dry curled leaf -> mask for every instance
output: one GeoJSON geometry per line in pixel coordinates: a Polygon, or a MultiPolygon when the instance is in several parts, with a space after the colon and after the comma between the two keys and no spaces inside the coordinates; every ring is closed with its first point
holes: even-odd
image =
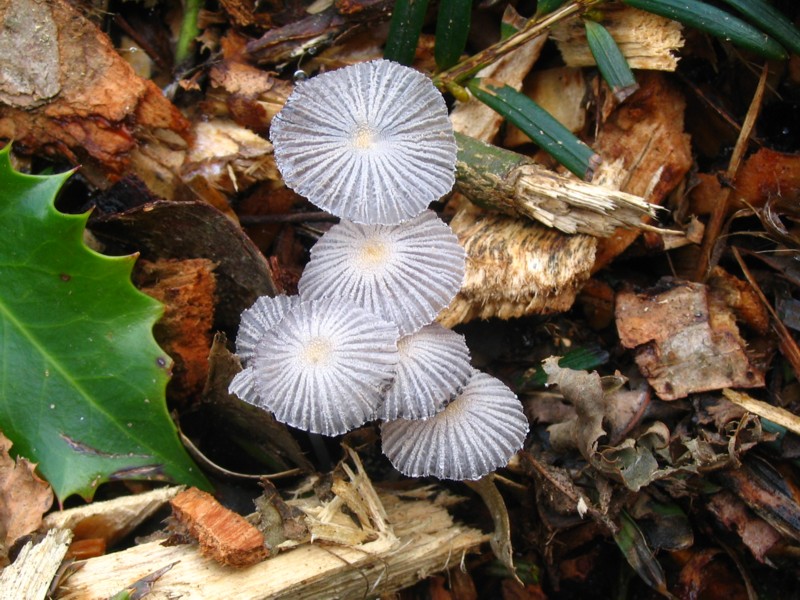
{"type": "Polygon", "coordinates": [[[21,457],[15,460],[8,456],[12,443],[0,432],[0,537],[0,552],[2,556],[0,562],[4,562],[9,548],[17,539],[34,531],[41,525],[43,515],[51,506],[53,499],[53,492],[49,484],[38,477],[35,472],[36,465],[21,457]]]}

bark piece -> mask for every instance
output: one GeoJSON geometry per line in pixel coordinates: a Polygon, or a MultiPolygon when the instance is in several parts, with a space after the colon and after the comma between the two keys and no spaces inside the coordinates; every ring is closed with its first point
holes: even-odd
{"type": "MultiPolygon", "coordinates": [[[[679,184],[692,165],[690,138],[684,131],[684,118],[685,102],[681,93],[661,73],[643,72],[636,75],[641,88],[631,96],[604,121],[593,147],[603,160],[593,180],[594,184],[623,191],[638,196],[653,204],[661,204],[666,196],[679,184]]],[[[631,244],[640,233],[634,230],[618,231],[615,235],[599,242],[595,271],[599,270],[631,244]]]]}
{"type": "Polygon", "coordinates": [[[217,301],[214,327],[231,331],[237,329],[241,313],[261,295],[275,295],[276,291],[266,259],[239,227],[210,205],[198,202],[152,202],[118,214],[106,215],[90,222],[90,230],[106,243],[113,244],[120,250],[125,252],[138,251],[144,259],[155,260],[162,258],[206,258],[216,263],[217,301]]]}
{"type": "Polygon", "coordinates": [[[111,546],[132,532],[167,502],[185,488],[181,486],[171,486],[101,502],[97,502],[71,509],[56,511],[47,515],[43,522],[43,527],[50,529],[56,528],[72,530],[76,540],[91,539],[103,539],[107,546],[111,546]]]}
{"type": "Polygon", "coordinates": [[[169,385],[170,396],[179,401],[186,402],[201,392],[207,378],[209,352],[211,345],[211,331],[213,324],[216,289],[215,262],[204,258],[178,260],[172,259],[161,259],[154,261],[140,260],[137,264],[134,279],[140,290],[163,303],[166,311],[153,329],[158,344],[175,360],[169,385]]]}
{"type": "MultiPolygon", "coordinates": [[[[681,32],[682,26],[676,21],[633,8],[619,5],[603,6],[601,24],[607,29],[619,47],[631,68],[638,69],[674,71],[677,67],[678,60],[674,53],[683,47],[684,41],[681,32]]],[[[565,63],[570,67],[581,67],[596,66],[595,61],[588,46],[585,29],[580,19],[567,20],[553,28],[552,35],[556,41],[565,63]]]]}
{"type": "Polygon", "coordinates": [[[449,327],[478,318],[485,319],[496,317],[506,319],[533,314],[551,314],[569,309],[582,285],[589,277],[595,256],[596,238],[584,235],[570,236],[532,222],[493,213],[486,213],[476,208],[470,210],[465,205],[451,221],[451,226],[467,253],[467,272],[461,289],[454,300],[436,319],[443,325],[449,327]]]}
{"type": "MultiPolygon", "coordinates": [[[[401,497],[381,492],[378,496],[394,534],[355,547],[306,544],[243,570],[232,571],[199,554],[195,548],[188,546],[165,547],[155,543],[144,544],[121,552],[90,560],[69,579],[69,588],[58,597],[64,600],[104,599],[157,568],[180,561],[157,581],[153,588],[153,598],[183,597],[198,600],[228,598],[235,589],[237,600],[253,600],[271,598],[288,598],[298,600],[334,597],[350,598],[388,594],[413,584],[430,574],[458,565],[465,553],[473,551],[488,539],[487,535],[477,530],[455,523],[439,500],[409,500],[414,491],[410,490],[401,497]]],[[[430,491],[419,494],[425,499],[430,496],[430,491]]]]}
{"type": "Polygon", "coordinates": [[[220,439],[241,439],[270,459],[272,467],[277,471],[287,471],[293,464],[305,472],[313,472],[313,466],[285,425],[275,420],[271,413],[242,401],[228,392],[228,388],[232,379],[242,369],[239,359],[227,349],[226,336],[219,331],[214,337],[208,359],[208,377],[203,393],[203,401],[209,412],[209,422],[217,423],[216,432],[220,439]]]}
{"type": "Polygon", "coordinates": [[[8,550],[17,539],[36,530],[42,522],[42,516],[50,507],[53,501],[53,491],[49,484],[37,476],[35,472],[36,465],[21,457],[14,460],[8,454],[13,444],[0,432],[0,564],[7,564],[8,550]]]}
{"type": "Polygon", "coordinates": [[[732,312],[720,301],[710,296],[707,287],[701,284],[665,279],[660,287],[638,294],[631,291],[621,291],[616,298],[616,320],[621,342],[626,348],[635,348],[636,363],[662,400],[675,400],[696,392],[732,387],[759,387],[764,385],[764,374],[751,363],[745,352],[745,343],[740,336],[732,312]]]}
{"type": "Polygon", "coordinates": [[[4,569],[0,575],[0,597],[7,599],[44,600],[49,597],[48,590],[66,554],[72,534],[67,530],[51,529],[40,542],[35,544],[31,541],[27,542],[20,552],[15,562],[4,569]]]}
{"type": "Polygon", "coordinates": [[[170,168],[182,162],[188,123],[152,82],[138,77],[133,70],[116,52],[107,36],[70,4],[62,0],[43,3],[30,0],[1,0],[0,5],[0,47],[5,46],[9,51],[0,54],[0,138],[13,139],[18,149],[33,153],[56,154],[84,167],[82,173],[101,189],[131,168],[158,194],[170,198],[179,182],[170,168]]]}
{"type": "Polygon", "coordinates": [[[212,87],[207,97],[207,104],[210,112],[220,117],[230,116],[235,122],[259,134],[265,134],[273,117],[281,110],[292,89],[292,83],[278,79],[273,74],[231,58],[227,58],[210,68],[209,78],[212,87]]]}
{"type": "Polygon", "coordinates": [[[243,567],[255,564],[265,559],[268,555],[263,536],[256,528],[239,515],[221,506],[211,495],[196,488],[190,488],[179,494],[170,501],[174,515],[182,525],[186,526],[192,536],[198,540],[201,553],[226,566],[243,567]]]}

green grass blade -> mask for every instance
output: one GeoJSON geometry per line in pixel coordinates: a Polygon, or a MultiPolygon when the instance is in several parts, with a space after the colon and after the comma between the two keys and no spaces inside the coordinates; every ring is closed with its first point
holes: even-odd
{"type": "Polygon", "coordinates": [[[436,30],[434,57],[439,70],[444,70],[456,64],[465,49],[470,26],[472,0],[442,0],[439,7],[436,30]]]}
{"type": "Polygon", "coordinates": [[[390,25],[389,33],[384,52],[384,58],[409,66],[413,61],[428,5],[428,0],[398,0],[395,5],[390,25]]]}
{"type": "Polygon", "coordinates": [[[697,0],[622,0],[627,5],[678,21],[683,24],[692,27],[731,42],[756,54],[771,59],[783,59],[787,57],[785,49],[768,35],[726,12],[697,0]]]}
{"type": "Polygon", "coordinates": [[[591,180],[595,169],[601,158],[592,149],[582,142],[547,112],[525,95],[508,86],[500,88],[489,85],[484,86],[479,79],[472,79],[468,86],[473,95],[519,128],[549,154],[573,173],[585,180],[591,180]]]}
{"type": "Polygon", "coordinates": [[[610,87],[613,93],[620,103],[637,90],[638,85],[632,72],[625,58],[608,30],[599,23],[588,20],[585,23],[588,45],[603,78],[610,87]]]}
{"type": "Polygon", "coordinates": [[[766,33],[770,35],[795,54],[800,54],[800,32],[784,14],[763,0],[722,0],[738,11],[750,22],[756,25],[766,33]]]}

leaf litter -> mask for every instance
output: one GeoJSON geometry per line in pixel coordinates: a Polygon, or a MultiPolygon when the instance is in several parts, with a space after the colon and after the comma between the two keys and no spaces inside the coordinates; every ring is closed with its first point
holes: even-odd
{"type": "MultiPolygon", "coordinates": [[[[30,89],[0,87],[0,136],[17,138],[19,153],[84,164],[78,178],[99,205],[88,226],[105,253],[141,252],[148,261],[169,261],[175,274],[186,275],[202,260],[202,268],[191,282],[139,266],[161,288],[155,294],[178,319],[161,321],[158,341],[179,364],[191,354],[188,379],[176,366],[166,400],[220,490],[234,489],[226,503],[251,513],[257,475],[293,473],[291,481],[275,480],[259,510],[276,546],[298,546],[309,537],[356,549],[403,536],[385,516],[412,497],[457,492],[463,499],[446,503],[459,520],[495,533],[491,543],[505,567],[497,568],[486,545],[463,560],[465,572],[449,573],[451,597],[470,598],[469,586],[510,597],[609,594],[623,584],[631,597],[652,593],[688,598],[694,589],[738,595],[788,586],[798,545],[797,442],[798,386],[791,367],[798,280],[793,261],[797,246],[798,145],[791,121],[779,122],[798,92],[795,71],[770,72],[770,86],[746,156],[732,180],[723,177],[726,146],[735,146],[755,85],[739,55],[721,52],[727,45],[688,35],[667,19],[615,5],[599,17],[633,67],[640,89],[620,104],[591,67],[579,20],[567,21],[551,42],[544,38],[493,66],[495,85],[510,85],[539,99],[562,92],[558,77],[529,80],[562,62],[582,68],[570,88],[575,97],[559,115],[603,160],[590,186],[611,188],[665,207],[658,224],[687,235],[619,228],[611,236],[571,235],[475,207],[456,194],[432,205],[456,232],[468,255],[465,286],[439,321],[465,335],[475,365],[499,377],[520,396],[532,429],[524,449],[499,475],[488,513],[477,495],[459,484],[418,487],[393,471],[381,456],[374,424],[350,433],[345,440],[359,451],[344,463],[338,439],[319,439],[294,430],[228,395],[227,385],[240,366],[230,351],[241,313],[259,296],[295,292],[311,248],[335,221],[284,187],[273,161],[268,128],[298,79],[339,66],[381,58],[389,2],[355,2],[316,7],[313,15],[271,5],[266,11],[230,1],[201,19],[202,41],[216,54],[163,96],[173,74],[158,69],[170,61],[150,42],[138,40],[157,60],[151,75],[134,73],[92,22],[58,1],[30,14],[42,27],[84,34],[42,48],[46,64],[66,75],[57,82],[43,70],[29,72],[30,89]],[[697,281],[698,235],[723,194],[730,194],[719,235],[707,242],[715,269],[697,281]],[[81,81],[66,60],[77,53],[93,57],[91,77],[81,81]],[[132,199],[116,180],[146,192],[124,207],[114,208],[115,198],[132,199]],[[573,356],[569,369],[547,356],[573,356]],[[549,386],[532,375],[544,363],[549,386]],[[787,325],[776,343],[772,327],[787,325]]],[[[457,100],[451,113],[454,124],[493,144],[504,137],[521,157],[557,171],[557,165],[526,139],[511,140],[499,114],[464,100],[451,85],[457,100]]],[[[485,49],[488,26],[500,26],[492,7],[477,6],[467,53],[485,49]]],[[[433,73],[433,37],[425,30],[417,47],[414,66],[433,73]]],[[[157,589],[180,577],[181,565],[166,561],[146,585],[157,589]]],[[[60,202],[75,212],[84,210],[88,195],[73,187],[60,202]]],[[[416,584],[416,593],[443,593],[442,581],[431,577],[416,584]]],[[[72,449],[90,447],[74,435],[72,449]]],[[[137,23],[134,8],[122,17],[137,23]]],[[[108,486],[111,495],[129,491],[108,486]]]]}

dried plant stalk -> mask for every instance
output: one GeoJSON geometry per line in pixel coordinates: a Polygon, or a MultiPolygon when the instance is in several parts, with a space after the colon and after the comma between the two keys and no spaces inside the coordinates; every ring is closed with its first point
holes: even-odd
{"type": "MultiPolygon", "coordinates": [[[[681,26],[678,22],[650,13],[628,7],[611,5],[603,7],[603,24],[614,39],[631,68],[652,70],[675,71],[678,59],[673,53],[684,45],[684,40],[681,33],[681,26]]],[[[581,67],[592,66],[596,64],[587,44],[585,29],[580,20],[573,19],[563,21],[553,28],[551,35],[556,41],[565,63],[571,67],[581,67]]]]}
{"type": "Polygon", "coordinates": [[[611,236],[617,227],[644,227],[642,216],[655,216],[658,207],[648,203],[638,196],[583,182],[571,177],[560,175],[538,165],[521,155],[483,143],[457,133],[459,150],[457,165],[457,189],[475,203],[481,206],[513,215],[522,215],[569,234],[580,233],[601,237],[611,236]]]}

